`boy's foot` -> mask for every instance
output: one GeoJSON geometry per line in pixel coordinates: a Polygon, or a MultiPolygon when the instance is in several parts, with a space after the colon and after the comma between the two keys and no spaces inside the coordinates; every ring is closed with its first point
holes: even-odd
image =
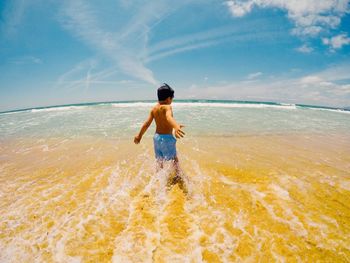
{"type": "Polygon", "coordinates": [[[178,184],[179,188],[185,193],[183,194],[187,194],[188,192],[187,188],[184,181],[182,177],[178,175],[176,175],[170,179],[167,185],[169,187],[174,186],[172,185],[178,184]]]}

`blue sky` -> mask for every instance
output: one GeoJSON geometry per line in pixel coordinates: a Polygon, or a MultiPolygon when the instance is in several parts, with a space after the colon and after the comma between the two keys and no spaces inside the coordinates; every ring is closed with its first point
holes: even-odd
{"type": "Polygon", "coordinates": [[[2,1],[0,5],[1,16],[0,25],[0,111],[39,106],[99,101],[155,99],[156,89],[159,83],[166,82],[174,88],[176,98],[253,100],[333,106],[350,106],[350,29],[349,0],[250,0],[212,1],[208,0],[156,1],[111,0],[99,1],[68,0],[63,1],[24,0],[2,1]]]}

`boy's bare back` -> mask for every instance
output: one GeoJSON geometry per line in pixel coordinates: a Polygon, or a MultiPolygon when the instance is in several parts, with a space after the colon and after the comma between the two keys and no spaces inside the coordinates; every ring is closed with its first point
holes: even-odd
{"type": "Polygon", "coordinates": [[[156,134],[172,134],[174,129],[174,133],[176,138],[181,138],[186,134],[180,129],[185,126],[177,124],[177,123],[173,117],[172,109],[170,105],[172,100],[170,98],[170,103],[166,104],[157,103],[151,110],[148,118],[143,125],[138,135],[135,136],[134,141],[137,145],[140,142],[143,135],[146,131],[154,119],[156,123],[156,134]]]}
{"type": "Polygon", "coordinates": [[[172,109],[170,105],[166,105],[158,104],[152,108],[151,113],[155,120],[156,124],[156,133],[161,134],[172,134],[173,128],[171,124],[168,120],[167,116],[169,116],[173,117],[172,109]]]}

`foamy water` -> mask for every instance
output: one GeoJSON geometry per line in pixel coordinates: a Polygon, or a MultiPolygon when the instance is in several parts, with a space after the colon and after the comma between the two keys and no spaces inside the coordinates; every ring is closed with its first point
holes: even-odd
{"type": "MultiPolygon", "coordinates": [[[[224,136],[254,134],[265,134],[309,132],[316,133],[333,133],[346,132],[350,130],[350,111],[321,108],[312,108],[286,104],[242,103],[216,103],[202,102],[190,103],[178,102],[173,105],[174,114],[186,127],[189,134],[195,136],[224,136]]],[[[0,114],[0,132],[1,138],[39,138],[55,137],[76,138],[86,136],[108,137],[116,139],[121,138],[125,139],[137,131],[149,114],[149,109],[155,103],[145,102],[136,102],[134,103],[102,103],[93,105],[65,106],[35,109],[0,114]]]]}
{"type": "Polygon", "coordinates": [[[151,137],[155,127],[150,128],[140,145],[134,145],[131,140],[147,116],[149,104],[129,105],[102,105],[20,112],[15,114],[0,115],[0,262],[275,262],[350,262],[350,145],[350,116],[341,112],[299,108],[292,105],[240,107],[233,106],[174,105],[174,115],[179,122],[185,124],[186,137],[177,143],[180,162],[188,192],[184,193],[177,184],[169,184],[174,173],[168,165],[162,170],[156,171],[151,137]]]}

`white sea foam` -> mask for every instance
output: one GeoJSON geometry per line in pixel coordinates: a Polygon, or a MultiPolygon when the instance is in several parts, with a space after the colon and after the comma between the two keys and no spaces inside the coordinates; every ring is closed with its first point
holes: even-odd
{"type": "Polygon", "coordinates": [[[63,106],[61,107],[54,107],[38,109],[32,109],[31,112],[33,113],[38,112],[42,112],[59,111],[67,110],[82,109],[88,107],[86,106],[63,106]]]}
{"type": "Polygon", "coordinates": [[[243,229],[247,226],[245,225],[248,225],[248,220],[247,222],[246,216],[242,210],[240,210],[238,214],[232,224],[233,224],[234,227],[243,230],[241,231],[245,231],[245,229],[243,229]]]}
{"type": "Polygon", "coordinates": [[[296,109],[296,105],[283,105],[267,104],[263,104],[255,103],[257,104],[252,103],[247,104],[243,103],[215,103],[217,102],[209,103],[196,102],[194,103],[174,103],[174,107],[205,107],[226,108],[269,108],[290,109],[296,109]]]}
{"type": "Polygon", "coordinates": [[[350,181],[345,181],[345,180],[341,182],[339,182],[339,186],[343,189],[349,191],[350,191],[350,181]]]}
{"type": "Polygon", "coordinates": [[[150,107],[155,105],[155,103],[145,102],[133,102],[129,103],[111,103],[112,107],[120,108],[124,108],[141,107],[150,107]]]}
{"type": "Polygon", "coordinates": [[[290,199],[289,192],[285,189],[276,184],[271,184],[270,187],[277,196],[285,200],[289,200],[290,199]]]}
{"type": "MultiPolygon", "coordinates": [[[[350,111],[339,109],[331,109],[318,107],[298,106],[294,104],[283,103],[277,104],[273,104],[253,102],[249,103],[239,102],[176,102],[176,101],[172,104],[174,108],[202,107],[213,108],[235,108],[262,109],[266,108],[279,109],[291,110],[300,109],[307,109],[323,111],[327,111],[339,113],[350,114],[350,111]]],[[[41,112],[62,111],[83,109],[88,107],[101,106],[107,106],[109,105],[115,108],[131,108],[146,107],[150,107],[154,106],[156,102],[122,102],[118,103],[103,103],[88,105],[62,106],[57,106],[45,108],[36,108],[32,109],[9,112],[0,113],[0,115],[4,115],[17,113],[32,112],[32,113],[41,112]]]]}
{"type": "Polygon", "coordinates": [[[350,111],[346,110],[338,109],[333,109],[323,108],[319,108],[307,107],[305,108],[313,110],[326,111],[338,113],[350,114],[350,111]]]}
{"type": "MultiPolygon", "coordinates": [[[[290,109],[297,109],[296,105],[292,104],[283,104],[279,105],[273,104],[247,103],[249,104],[243,103],[230,103],[208,102],[175,102],[171,104],[174,107],[201,107],[224,108],[267,108],[290,109]]],[[[155,105],[155,103],[147,102],[132,102],[130,103],[114,103],[113,102],[112,107],[121,108],[144,107],[150,107],[155,105]]]]}
{"type": "Polygon", "coordinates": [[[19,111],[6,112],[0,113],[0,115],[8,115],[13,114],[27,112],[32,110],[21,110],[19,111]]]}

